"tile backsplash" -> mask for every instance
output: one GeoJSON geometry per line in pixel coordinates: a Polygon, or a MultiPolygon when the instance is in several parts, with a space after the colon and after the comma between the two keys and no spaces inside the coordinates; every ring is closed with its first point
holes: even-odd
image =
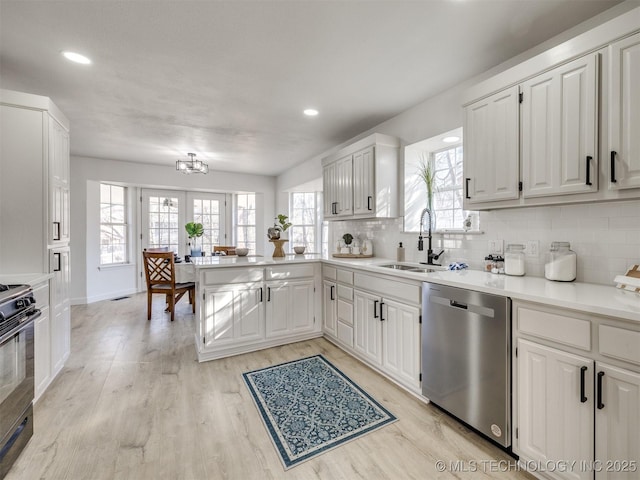
{"type": "MultiPolygon", "coordinates": [[[[523,243],[533,239],[539,241],[539,256],[526,258],[526,275],[544,277],[544,267],[552,241],[569,241],[578,258],[577,281],[602,284],[612,284],[614,276],[625,273],[630,265],[640,263],[640,200],[631,201],[508,209],[480,212],[480,228],[485,234],[471,235],[437,234],[433,236],[433,250],[446,249],[440,263],[446,265],[455,261],[464,261],[474,269],[480,269],[487,254],[489,240],[502,240],[505,247],[510,243],[523,243]]],[[[349,220],[329,223],[329,252],[335,252],[337,243],[344,233],[350,233],[357,238],[372,240],[375,257],[395,258],[399,241],[404,244],[406,261],[426,261],[427,239],[423,251],[418,251],[418,233],[402,233],[403,218],[393,219],[349,220]]]]}

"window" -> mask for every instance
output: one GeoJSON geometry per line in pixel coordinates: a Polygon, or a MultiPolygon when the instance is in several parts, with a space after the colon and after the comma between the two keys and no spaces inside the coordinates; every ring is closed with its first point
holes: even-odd
{"type": "Polygon", "coordinates": [[[292,192],[290,195],[290,221],[294,225],[290,228],[289,241],[289,248],[292,252],[294,246],[306,246],[306,253],[317,252],[318,232],[318,206],[322,203],[318,201],[316,192],[292,192]]]}
{"type": "Polygon", "coordinates": [[[250,253],[256,254],[256,195],[252,193],[247,194],[237,194],[236,199],[236,246],[248,248],[250,253]]]}
{"type": "MultiPolygon", "coordinates": [[[[422,162],[430,162],[435,177],[434,204],[435,213],[433,223],[436,230],[463,230],[463,222],[469,212],[463,209],[464,192],[463,187],[463,163],[462,128],[405,147],[405,222],[404,231],[409,232],[418,232],[420,228],[420,217],[423,210],[427,205],[427,196],[425,183],[418,174],[419,167],[422,162]],[[451,144],[443,141],[447,136],[449,141],[453,137],[458,137],[451,144]]],[[[424,229],[428,225],[425,218],[424,229]]]]}
{"type": "Polygon", "coordinates": [[[156,195],[154,191],[149,194],[145,192],[143,196],[148,202],[148,221],[147,225],[148,231],[148,239],[147,246],[151,248],[166,247],[175,253],[179,253],[180,239],[180,230],[184,228],[179,216],[180,199],[178,195],[174,193],[168,193],[166,196],[162,195],[156,195]]]}
{"type": "Polygon", "coordinates": [[[197,244],[203,252],[214,252],[214,246],[223,245],[225,241],[224,224],[224,213],[225,199],[223,194],[216,194],[194,193],[188,195],[192,196],[191,205],[193,209],[193,213],[192,217],[194,222],[202,224],[204,229],[203,236],[197,239],[197,244]]]}
{"type": "Polygon", "coordinates": [[[124,264],[128,262],[127,241],[126,204],[126,188],[120,186],[105,184],[100,184],[100,220],[101,224],[100,231],[100,265],[124,264]]]}

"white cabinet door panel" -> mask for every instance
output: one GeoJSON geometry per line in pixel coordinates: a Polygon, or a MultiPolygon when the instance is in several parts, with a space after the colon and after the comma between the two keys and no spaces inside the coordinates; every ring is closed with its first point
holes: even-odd
{"type": "Polygon", "coordinates": [[[383,311],[384,319],[382,323],[383,351],[383,367],[390,375],[407,385],[416,389],[420,388],[419,376],[420,372],[420,327],[419,323],[420,309],[400,303],[384,299],[383,311]]]}
{"type": "Polygon", "coordinates": [[[640,33],[630,37],[615,43],[609,47],[611,55],[609,108],[609,150],[611,154],[610,163],[610,188],[615,189],[640,188],[640,133],[640,87],[640,33]]]}
{"type": "Polygon", "coordinates": [[[640,478],[640,449],[640,374],[601,363],[596,363],[596,379],[602,373],[600,380],[602,391],[600,398],[596,400],[596,460],[600,461],[603,467],[611,466],[610,470],[605,468],[596,473],[596,480],[612,479],[630,480],[640,478]],[[629,468],[625,471],[618,471],[623,462],[636,461],[635,469],[629,468]]]}
{"type": "MultiPolygon", "coordinates": [[[[531,460],[543,462],[551,461],[582,462],[586,465],[592,460],[594,444],[593,431],[593,362],[587,358],[563,352],[559,350],[520,339],[517,341],[518,355],[517,377],[518,426],[517,453],[531,460]]],[[[592,478],[592,473],[586,469],[577,469],[567,472],[557,472],[556,478],[586,480],[592,478]]]]}
{"type": "Polygon", "coordinates": [[[333,336],[336,336],[337,332],[337,314],[336,283],[325,280],[323,282],[323,315],[324,319],[323,321],[324,331],[333,336]]]}

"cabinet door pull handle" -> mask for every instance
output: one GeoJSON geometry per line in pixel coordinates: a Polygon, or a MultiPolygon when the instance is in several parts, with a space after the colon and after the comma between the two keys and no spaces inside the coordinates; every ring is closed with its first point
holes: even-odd
{"type": "Polygon", "coordinates": [[[53,253],[54,257],[56,257],[56,267],[52,270],[55,272],[61,271],[61,254],[59,253],[53,253]]]}
{"type": "Polygon", "coordinates": [[[597,407],[598,409],[602,409],[606,406],[605,405],[602,401],[603,392],[602,391],[602,379],[605,374],[604,372],[600,371],[597,375],[597,407]]]}
{"type": "Polygon", "coordinates": [[[377,300],[375,300],[374,303],[374,319],[375,319],[379,318],[377,312],[378,305],[379,301],[377,300]]]}
{"type": "Polygon", "coordinates": [[[55,222],[53,222],[54,229],[53,236],[53,240],[57,241],[60,240],[61,240],[60,235],[60,229],[61,223],[57,221],[55,222]]]}
{"type": "Polygon", "coordinates": [[[591,186],[592,184],[592,182],[590,180],[590,163],[592,159],[592,157],[591,156],[587,156],[586,159],[586,185],[591,186]]]}
{"type": "Polygon", "coordinates": [[[469,194],[469,183],[471,179],[469,178],[465,178],[465,197],[466,199],[470,199],[471,198],[469,194]]]}
{"type": "Polygon", "coordinates": [[[334,291],[335,287],[336,286],[332,285],[330,287],[330,298],[332,301],[335,300],[334,295],[334,291]]]}
{"type": "Polygon", "coordinates": [[[587,366],[582,366],[580,370],[580,399],[581,403],[586,403],[587,399],[585,392],[585,375],[588,368],[587,366]]]}
{"type": "Polygon", "coordinates": [[[610,156],[610,167],[611,173],[610,171],[611,179],[611,183],[617,183],[616,175],[615,174],[615,158],[617,154],[616,151],[611,151],[610,156]]]}
{"type": "Polygon", "coordinates": [[[267,302],[270,302],[271,300],[271,291],[270,287],[267,287],[267,302]]]}
{"type": "Polygon", "coordinates": [[[263,301],[263,289],[261,286],[259,290],[260,292],[260,303],[264,302],[263,301]]]}
{"type": "Polygon", "coordinates": [[[367,199],[367,208],[370,212],[372,209],[371,204],[372,196],[368,196],[367,199]]]}
{"type": "Polygon", "coordinates": [[[380,304],[380,321],[385,321],[385,318],[383,318],[383,308],[384,302],[381,301],[380,304]]]}

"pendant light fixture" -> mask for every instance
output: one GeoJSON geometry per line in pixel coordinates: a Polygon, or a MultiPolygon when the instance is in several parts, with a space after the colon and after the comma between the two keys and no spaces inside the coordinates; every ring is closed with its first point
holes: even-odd
{"type": "Polygon", "coordinates": [[[187,155],[191,158],[188,160],[178,160],[176,163],[176,170],[177,170],[185,174],[199,173],[206,174],[209,172],[208,165],[204,162],[200,160],[195,160],[196,153],[188,153],[187,155]]]}

